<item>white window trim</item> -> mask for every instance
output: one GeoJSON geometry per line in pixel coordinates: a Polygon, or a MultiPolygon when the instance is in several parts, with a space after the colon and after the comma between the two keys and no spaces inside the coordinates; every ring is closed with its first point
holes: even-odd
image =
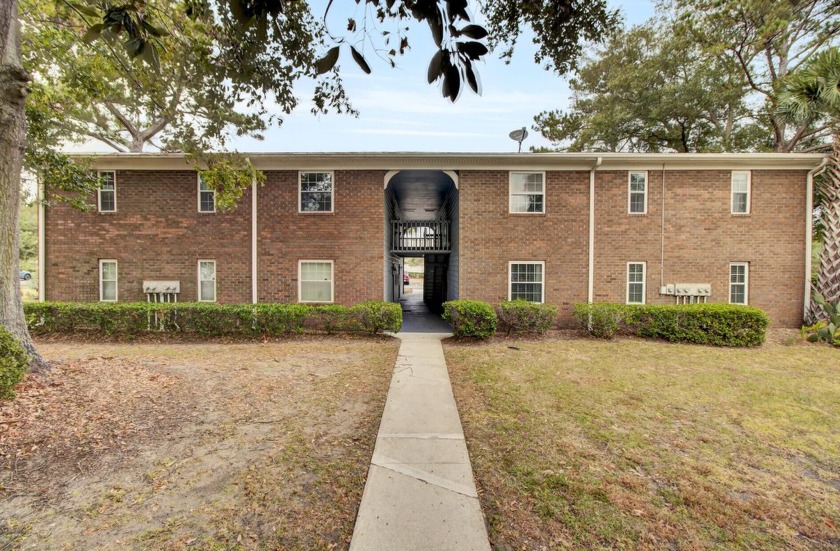
{"type": "Polygon", "coordinates": [[[750,271],[748,262],[733,262],[729,264],[728,278],[729,282],[728,295],[728,300],[730,304],[745,305],[749,305],[749,285],[750,271]],[[732,288],[733,284],[732,279],[732,266],[744,266],[744,303],[732,303],[732,288]]]}
{"type": "Polygon", "coordinates": [[[648,202],[649,180],[649,176],[648,171],[628,171],[627,190],[627,213],[633,215],[646,215],[648,212],[648,202]],[[633,174],[644,174],[645,179],[644,202],[644,207],[642,212],[635,212],[631,211],[632,201],[632,187],[631,183],[633,174]]]}
{"type": "Polygon", "coordinates": [[[334,294],[335,282],[334,260],[312,259],[307,260],[298,260],[298,276],[297,295],[298,303],[311,304],[332,304],[335,300],[334,294]],[[301,272],[303,263],[326,263],[330,264],[331,273],[330,290],[330,301],[303,301],[301,297],[302,295],[302,283],[301,272]]]}
{"type": "Polygon", "coordinates": [[[751,171],[732,171],[731,174],[730,203],[730,213],[734,215],[742,216],[751,214],[751,171]],[[734,197],[735,193],[734,182],[736,174],[747,174],[746,208],[746,212],[736,212],[733,210],[734,206],[734,197]]]}
{"type": "Polygon", "coordinates": [[[102,210],[102,191],[101,187],[97,187],[97,202],[98,212],[103,213],[111,213],[117,211],[117,193],[116,191],[117,187],[116,170],[103,170],[101,171],[97,171],[97,178],[101,177],[101,175],[105,173],[109,173],[113,174],[113,180],[114,208],[111,210],[102,210]]]}
{"type": "Polygon", "coordinates": [[[539,304],[545,304],[545,298],[546,276],[545,265],[545,261],[527,261],[524,260],[520,261],[509,261],[508,272],[508,301],[512,300],[512,266],[515,264],[524,264],[541,265],[542,267],[541,295],[539,304]]]}
{"type": "Polygon", "coordinates": [[[646,304],[646,262],[642,261],[629,261],[626,266],[626,304],[642,305],[646,304]],[[630,265],[642,264],[642,302],[630,302],[630,265]]]}
{"type": "MultiPolygon", "coordinates": [[[[538,215],[545,214],[547,210],[546,201],[546,172],[542,171],[510,171],[509,176],[508,213],[511,214],[538,215]],[[542,178],[542,211],[535,212],[519,211],[512,211],[512,202],[511,200],[514,194],[512,190],[513,178],[513,174],[540,174],[542,178]]],[[[515,195],[538,195],[535,193],[518,193],[515,195]]]]}
{"type": "Polygon", "coordinates": [[[118,302],[118,295],[119,283],[118,285],[119,274],[118,261],[115,259],[99,259],[99,296],[100,302],[118,302]],[[106,300],[103,296],[103,263],[115,263],[115,295],[113,300],[106,300]]]}
{"type": "Polygon", "coordinates": [[[199,259],[197,262],[197,302],[205,302],[212,303],[217,302],[217,265],[215,259],[199,259]],[[201,263],[213,263],[214,272],[213,273],[213,300],[202,299],[201,294],[201,285],[202,281],[201,276],[201,263]]]}
{"type": "Polygon", "coordinates": [[[197,209],[200,214],[211,214],[216,212],[216,190],[201,190],[201,174],[197,172],[197,209]],[[201,196],[202,192],[206,193],[212,191],[213,197],[213,211],[206,211],[201,209],[201,196]]]}
{"type": "Polygon", "coordinates": [[[329,214],[334,213],[336,200],[336,183],[335,172],[331,170],[324,170],[315,169],[311,170],[298,171],[298,189],[297,193],[298,203],[298,214],[329,214]],[[302,211],[302,174],[321,173],[330,174],[332,183],[331,198],[331,209],[328,211],[302,211]]]}

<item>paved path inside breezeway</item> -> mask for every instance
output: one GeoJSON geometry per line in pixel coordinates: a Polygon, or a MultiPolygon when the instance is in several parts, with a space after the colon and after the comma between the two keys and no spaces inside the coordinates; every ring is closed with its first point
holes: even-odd
{"type": "Polygon", "coordinates": [[[474,482],[472,470],[440,340],[450,333],[402,332],[397,335],[402,341],[386,403],[350,547],[351,551],[476,550],[490,550],[487,533],[474,482]]]}

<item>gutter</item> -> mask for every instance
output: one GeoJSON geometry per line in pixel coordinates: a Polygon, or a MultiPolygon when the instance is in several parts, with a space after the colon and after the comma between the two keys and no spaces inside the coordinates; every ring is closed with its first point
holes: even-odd
{"type": "Polygon", "coordinates": [[[37,186],[38,216],[38,298],[39,302],[45,302],[45,275],[46,269],[45,265],[46,261],[45,238],[45,212],[46,208],[44,203],[45,199],[45,190],[42,180],[38,177],[37,186]]]}
{"type": "Polygon", "coordinates": [[[598,156],[595,163],[590,170],[589,225],[589,244],[588,251],[589,255],[588,278],[588,303],[594,303],[594,255],[595,233],[595,172],[601,165],[603,160],[602,156],[598,156]]]}
{"type": "Polygon", "coordinates": [[[813,206],[814,186],[814,177],[826,169],[828,162],[828,158],[824,156],[819,165],[808,172],[806,179],[806,203],[805,258],[805,277],[803,311],[803,316],[807,316],[810,309],[812,288],[811,281],[812,259],[813,206]]]}
{"type": "MultiPolygon", "coordinates": [[[[251,265],[252,303],[255,304],[258,302],[258,288],[257,277],[258,271],[257,267],[258,251],[258,234],[257,213],[258,209],[257,194],[257,185],[256,176],[252,176],[252,204],[251,214],[252,220],[251,235],[251,265]]],[[[250,159],[246,158],[246,162],[250,163],[250,159]]]]}

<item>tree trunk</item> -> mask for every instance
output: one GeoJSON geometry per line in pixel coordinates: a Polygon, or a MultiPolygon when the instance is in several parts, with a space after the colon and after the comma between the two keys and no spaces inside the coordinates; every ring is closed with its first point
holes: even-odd
{"type": "Polygon", "coordinates": [[[19,241],[18,222],[20,198],[20,181],[25,133],[25,119],[24,102],[27,92],[28,77],[20,62],[18,25],[17,18],[17,0],[0,0],[0,324],[14,336],[21,340],[33,359],[31,369],[37,371],[44,370],[47,366],[35,349],[26,327],[22,305],[18,273],[19,265],[19,241]]]}
{"type": "MultiPolygon", "coordinates": [[[[822,214],[825,225],[824,244],[820,259],[820,265],[817,284],[817,289],[827,302],[834,305],[840,302],[840,130],[835,130],[832,153],[824,175],[821,191],[823,195],[822,214]]],[[[812,304],[812,311],[816,318],[826,319],[826,314],[819,305],[812,304]]]]}

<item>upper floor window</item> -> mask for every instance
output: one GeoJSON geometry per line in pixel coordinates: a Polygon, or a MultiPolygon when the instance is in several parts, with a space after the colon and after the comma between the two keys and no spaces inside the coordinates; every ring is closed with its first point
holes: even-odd
{"type": "Polygon", "coordinates": [[[730,264],[730,304],[742,304],[746,305],[748,302],[748,263],[739,262],[730,264]]]}
{"type": "Polygon", "coordinates": [[[509,300],[523,300],[540,303],[544,302],[544,261],[514,261],[509,263],[509,300]]]}
{"type": "Polygon", "coordinates": [[[201,212],[211,213],[215,212],[215,190],[205,183],[200,173],[198,176],[198,211],[201,212]]]}
{"type": "Polygon", "coordinates": [[[334,301],[333,268],[333,261],[329,260],[315,260],[311,261],[299,261],[299,285],[298,292],[299,302],[330,303],[334,301]]]}
{"type": "Polygon", "coordinates": [[[646,264],[643,262],[629,262],[627,265],[627,304],[645,304],[645,280],[646,264]]]}
{"type": "Polygon", "coordinates": [[[106,260],[104,259],[99,261],[100,289],[100,301],[105,302],[116,302],[118,299],[118,264],[116,260],[106,260]]]}
{"type": "Polygon", "coordinates": [[[544,173],[540,172],[511,172],[509,183],[509,213],[545,213],[545,208],[544,173]]]}
{"type": "Polygon", "coordinates": [[[114,171],[99,171],[97,174],[99,179],[98,198],[98,208],[99,212],[116,212],[116,180],[114,171]]]}
{"type": "Polygon", "coordinates": [[[750,210],[751,171],[733,171],[731,178],[731,214],[749,214],[750,210]]]}
{"type": "Polygon", "coordinates": [[[648,174],[644,171],[636,172],[629,172],[628,189],[628,212],[634,214],[645,214],[647,211],[647,178],[648,174]]]}
{"type": "Polygon", "coordinates": [[[216,302],[216,264],[214,260],[198,260],[198,302],[216,302]]]}
{"type": "Polygon", "coordinates": [[[333,212],[333,206],[334,178],[332,172],[301,172],[299,175],[299,212],[333,212]]]}

